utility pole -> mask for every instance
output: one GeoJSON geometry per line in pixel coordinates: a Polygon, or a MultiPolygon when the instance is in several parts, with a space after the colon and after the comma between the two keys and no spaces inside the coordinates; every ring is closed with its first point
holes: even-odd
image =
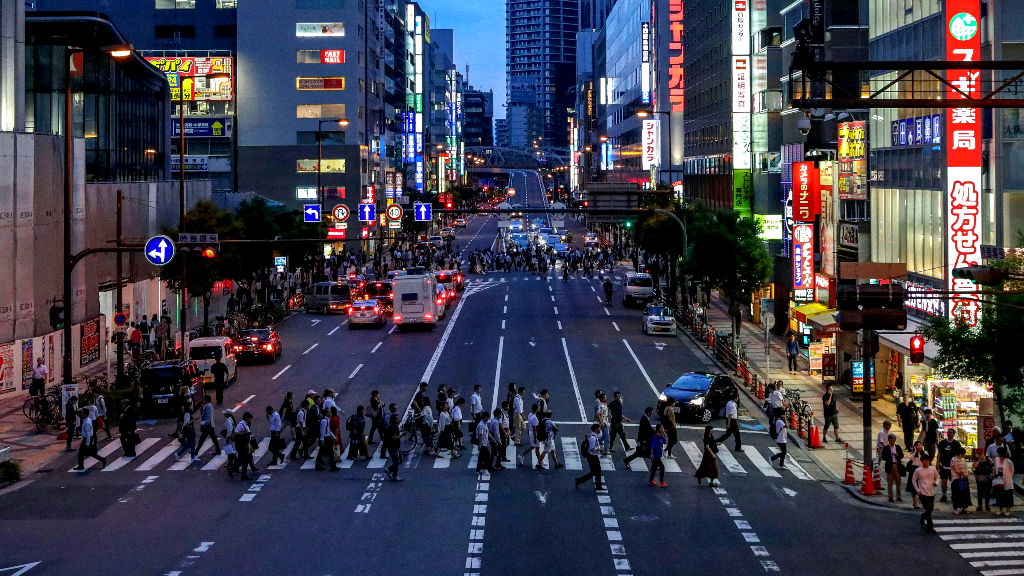
{"type": "MultiPolygon", "coordinates": [[[[124,343],[125,331],[118,331],[115,336],[116,342],[116,376],[114,382],[119,386],[123,384],[124,372],[124,343]]],[[[115,307],[116,313],[123,313],[123,303],[122,284],[123,268],[122,255],[119,251],[116,255],[116,278],[115,307]]],[[[117,189],[116,206],[116,246],[120,248],[122,244],[122,191],[117,189]]]]}

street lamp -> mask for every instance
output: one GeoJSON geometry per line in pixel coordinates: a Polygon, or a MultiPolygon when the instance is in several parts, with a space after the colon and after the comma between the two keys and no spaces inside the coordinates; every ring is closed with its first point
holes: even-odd
{"type": "Polygon", "coordinates": [[[349,126],[349,120],[344,118],[339,119],[319,119],[318,122],[316,136],[318,147],[317,174],[317,199],[322,211],[324,201],[321,183],[321,178],[323,155],[323,147],[322,143],[323,139],[322,126],[326,123],[333,123],[343,128],[349,126]]]}
{"type": "MultiPolygon", "coordinates": [[[[73,59],[75,54],[84,54],[85,49],[78,47],[67,47],[64,64],[65,98],[64,122],[65,142],[63,192],[64,213],[63,218],[63,286],[64,316],[62,326],[63,353],[62,362],[62,380],[64,384],[72,384],[72,345],[73,301],[72,286],[73,258],[72,249],[73,175],[73,146],[72,89],[71,85],[73,59]]],[[[112,45],[98,49],[112,57],[120,59],[131,55],[132,49],[130,45],[112,45]]]]}
{"type": "Polygon", "coordinates": [[[660,114],[669,117],[668,136],[668,145],[669,149],[668,154],[668,169],[670,190],[674,181],[674,167],[672,155],[673,150],[672,137],[671,113],[667,111],[659,111],[642,109],[636,111],[636,116],[641,119],[660,114]]]}

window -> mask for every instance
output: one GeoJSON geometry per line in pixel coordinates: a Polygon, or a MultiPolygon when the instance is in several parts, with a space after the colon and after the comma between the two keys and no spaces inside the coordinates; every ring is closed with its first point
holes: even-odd
{"type": "Polygon", "coordinates": [[[301,200],[314,199],[318,199],[316,191],[316,187],[298,186],[300,187],[296,187],[296,193],[295,198],[301,200]]]}
{"type": "Polygon", "coordinates": [[[216,0],[216,9],[237,9],[237,0],[216,0]]]}
{"type": "MultiPolygon", "coordinates": [[[[336,130],[327,130],[329,126],[326,122],[319,134],[324,144],[328,146],[333,145],[341,145],[345,144],[345,132],[336,130]]],[[[314,129],[307,131],[296,131],[296,145],[317,145],[317,133],[314,129]]]]}
{"type": "Polygon", "coordinates": [[[214,25],[214,38],[231,38],[237,36],[237,25],[214,25]]]}
{"type": "Polygon", "coordinates": [[[195,9],[195,0],[155,0],[155,9],[195,9]]]}
{"type": "Polygon", "coordinates": [[[346,106],[343,104],[323,104],[301,105],[296,106],[296,118],[342,118],[346,117],[346,106]]]}
{"type": "Polygon", "coordinates": [[[315,90],[319,91],[324,90],[344,90],[345,86],[345,79],[342,77],[296,77],[296,90],[305,91],[315,90]]]}
{"type": "MultiPolygon", "coordinates": [[[[341,158],[322,158],[322,173],[345,173],[345,159],[341,158]]],[[[300,159],[296,160],[296,173],[317,173],[317,158],[310,159],[300,159]]]]}
{"type": "Polygon", "coordinates": [[[155,26],[154,33],[155,38],[195,38],[195,26],[163,26],[159,25],[155,26]]]}
{"type": "Polygon", "coordinates": [[[296,37],[342,36],[345,36],[345,27],[344,23],[335,22],[333,23],[296,23],[296,37]]]}

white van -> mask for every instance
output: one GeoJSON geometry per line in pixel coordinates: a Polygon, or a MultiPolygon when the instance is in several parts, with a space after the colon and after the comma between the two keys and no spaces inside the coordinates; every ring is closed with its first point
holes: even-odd
{"type": "Polygon", "coordinates": [[[626,277],[622,300],[625,307],[635,303],[647,303],[653,300],[654,296],[654,287],[652,278],[649,274],[643,273],[629,272],[626,277]]]}
{"type": "Polygon", "coordinates": [[[237,375],[237,358],[233,350],[231,338],[224,336],[217,336],[213,337],[202,337],[189,341],[189,357],[196,365],[199,370],[204,371],[202,378],[204,385],[212,383],[214,379],[211,371],[217,357],[222,359],[227,368],[227,383],[235,382],[237,375]]]}
{"type": "Polygon", "coordinates": [[[429,324],[432,328],[443,315],[445,305],[442,298],[439,302],[437,293],[438,285],[435,274],[425,271],[421,272],[416,274],[410,274],[395,277],[392,283],[392,290],[394,303],[393,322],[400,330],[404,325],[415,324],[429,324]]]}

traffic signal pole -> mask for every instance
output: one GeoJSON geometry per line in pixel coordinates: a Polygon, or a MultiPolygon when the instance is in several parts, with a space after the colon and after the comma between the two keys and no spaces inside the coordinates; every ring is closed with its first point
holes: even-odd
{"type": "Polygon", "coordinates": [[[874,386],[872,382],[874,357],[878,335],[874,330],[863,329],[862,335],[863,383],[863,410],[862,415],[865,476],[865,482],[873,482],[874,465],[873,458],[873,436],[872,405],[874,386]]]}

